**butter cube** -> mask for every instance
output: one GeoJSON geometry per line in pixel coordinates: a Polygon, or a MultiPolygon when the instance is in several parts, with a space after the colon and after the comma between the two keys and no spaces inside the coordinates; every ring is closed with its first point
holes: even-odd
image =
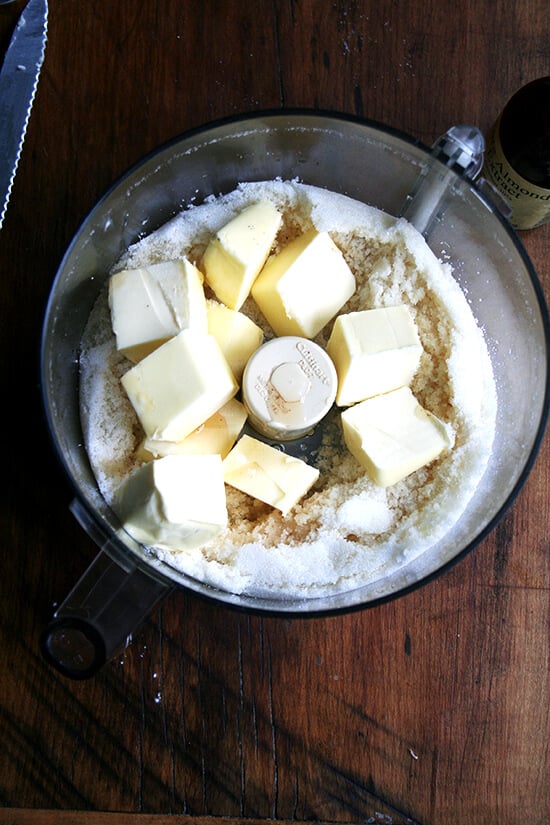
{"type": "Polygon", "coordinates": [[[253,353],[259,348],[263,341],[263,330],[243,313],[230,309],[223,304],[212,301],[207,301],[207,310],[208,332],[215,337],[237,381],[241,381],[245,366],[253,353]]]}
{"type": "Polygon", "coordinates": [[[336,319],[327,346],[327,351],[335,365],[338,377],[338,388],[335,402],[341,406],[346,406],[376,395],[409,385],[418,367],[423,349],[409,309],[405,304],[391,307],[367,310],[340,315],[336,319]]]}
{"type": "Polygon", "coordinates": [[[186,259],[163,262],[148,267],[116,272],[110,279],[108,296],[113,330],[116,338],[117,347],[127,358],[136,363],[178,332],[187,328],[202,332],[207,332],[206,304],[201,272],[186,259]]]}
{"type": "Polygon", "coordinates": [[[225,404],[238,391],[238,385],[214,337],[204,333],[183,330],[130,369],[120,380],[148,437],[170,441],[181,441],[225,404]]]}
{"type": "Polygon", "coordinates": [[[252,297],[278,337],[292,335],[313,338],[340,309],[355,291],[355,279],[341,252],[326,232],[319,233],[313,229],[298,237],[268,261],[252,287],[252,297]]]}
{"type": "Polygon", "coordinates": [[[450,428],[420,405],[408,387],[403,387],[389,393],[373,397],[349,408],[341,413],[344,439],[348,448],[376,484],[386,487],[396,483],[436,458],[446,449],[453,445],[450,428]]]}
{"type": "Polygon", "coordinates": [[[252,284],[266,261],[283,218],[276,208],[269,202],[259,202],[248,207],[222,227],[211,240],[204,253],[202,263],[206,279],[218,298],[231,309],[238,310],[249,295],[252,284]]]}
{"type": "Polygon", "coordinates": [[[224,460],[223,465],[225,482],[231,486],[278,509],[285,515],[313,485],[319,476],[319,471],[297,458],[288,455],[248,435],[244,435],[224,460]]]}
{"type": "Polygon", "coordinates": [[[178,442],[163,441],[152,438],[145,438],[138,453],[138,458],[148,461],[157,457],[176,454],[218,454],[223,458],[228,454],[239,436],[247,418],[247,413],[243,403],[233,398],[184,439],[178,442]]]}
{"type": "Polygon", "coordinates": [[[115,495],[115,509],[125,529],[138,541],[145,544],[160,545],[173,549],[192,549],[216,536],[227,524],[228,519],[221,457],[212,455],[175,455],[162,458],[143,465],[132,473],[120,486],[115,495]]]}

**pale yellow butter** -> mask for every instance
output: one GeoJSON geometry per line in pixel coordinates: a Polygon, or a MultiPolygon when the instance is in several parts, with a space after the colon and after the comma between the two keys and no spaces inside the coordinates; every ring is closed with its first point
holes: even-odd
{"type": "Polygon", "coordinates": [[[319,471],[297,458],[288,455],[245,434],[237,443],[223,462],[224,479],[227,484],[278,509],[285,515],[305,494],[319,477],[319,471]]]}
{"type": "Polygon", "coordinates": [[[342,307],[355,291],[355,279],[342,254],[327,232],[319,233],[313,229],[298,237],[268,261],[252,287],[252,296],[265,317],[278,336],[292,335],[313,338],[342,307]]]}
{"type": "Polygon", "coordinates": [[[186,259],[164,262],[137,269],[120,271],[111,276],[109,283],[109,302],[112,324],[118,349],[135,364],[167,340],[183,329],[191,329],[201,332],[207,332],[206,304],[202,275],[196,267],[186,259]]]}
{"type": "Polygon", "coordinates": [[[118,488],[115,498],[115,509],[125,529],[139,542],[150,545],[160,545],[173,549],[192,549],[213,538],[227,525],[228,518],[221,457],[217,455],[174,455],[164,457],[143,465],[132,473],[118,488]]]}
{"type": "Polygon", "coordinates": [[[220,409],[183,440],[178,442],[163,441],[152,438],[145,438],[138,451],[137,457],[142,460],[152,460],[153,458],[177,454],[218,454],[223,458],[229,453],[241,432],[247,418],[247,413],[243,404],[233,397],[220,409]]]}
{"type": "Polygon", "coordinates": [[[365,469],[372,480],[377,484],[386,487],[394,484],[433,460],[453,444],[452,432],[449,427],[420,405],[410,389],[403,387],[386,394],[375,396],[345,410],[341,415],[345,443],[350,451],[365,469]]]}
{"type": "Polygon", "coordinates": [[[207,281],[220,301],[231,309],[238,310],[249,295],[253,282],[262,268],[269,254],[282,221],[281,213],[269,202],[259,202],[248,207],[222,227],[209,242],[202,259],[202,267],[207,281]]]}
{"type": "Polygon", "coordinates": [[[227,361],[237,381],[241,380],[246,363],[263,342],[263,332],[260,327],[244,314],[215,301],[207,301],[207,310],[208,331],[216,338],[227,361]]]}
{"type": "Polygon", "coordinates": [[[338,377],[338,388],[335,402],[341,406],[346,406],[376,395],[409,385],[419,365],[423,349],[409,308],[404,305],[360,311],[337,316],[327,346],[327,351],[335,365],[338,377]]]}
{"type": "Polygon", "coordinates": [[[183,330],[129,370],[120,380],[148,437],[170,441],[181,441],[223,406],[238,391],[238,385],[214,336],[189,330],[183,330]]]}

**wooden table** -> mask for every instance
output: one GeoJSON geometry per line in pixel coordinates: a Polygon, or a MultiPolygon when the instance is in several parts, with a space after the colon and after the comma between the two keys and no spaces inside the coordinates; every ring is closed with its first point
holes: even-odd
{"type": "MultiPolygon", "coordinates": [[[[4,492],[2,498],[0,737],[0,819],[1,823],[129,823],[188,822],[291,820],[437,825],[541,825],[550,821],[549,685],[549,530],[550,448],[546,439],[531,475],[512,509],[483,543],[450,571],[402,598],[365,611],[313,620],[250,617],[179,591],[148,619],[131,644],[93,679],[81,683],[64,679],[43,662],[38,647],[39,632],[97,551],[67,511],[71,492],[53,456],[42,418],[37,369],[41,321],[48,292],[64,251],[85,215],[114,179],[160,143],[213,119],[264,108],[297,107],[332,109],[384,122],[430,144],[453,123],[471,122],[486,130],[510,95],[527,80],[550,72],[550,30],[547,0],[519,0],[515,3],[384,0],[243,0],[115,0],[51,0],[47,54],[15,184],[0,239],[2,274],[2,343],[4,492]]],[[[550,287],[550,224],[522,237],[546,290],[550,287]]],[[[5,48],[23,3],[0,7],[1,47],[5,48]]]]}

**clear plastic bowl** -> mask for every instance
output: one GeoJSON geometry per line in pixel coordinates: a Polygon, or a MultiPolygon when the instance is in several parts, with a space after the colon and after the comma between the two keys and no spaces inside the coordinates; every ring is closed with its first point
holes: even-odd
{"type": "Polygon", "coordinates": [[[126,534],[100,494],[83,445],[78,402],[78,357],[82,332],[95,298],[112,266],[131,243],[157,228],[180,210],[211,195],[229,192],[241,181],[295,178],[351,197],[398,215],[421,175],[434,162],[429,148],[378,124],[336,114],[292,111],[269,113],[228,120],[188,133],[155,151],[118,181],[86,218],[67,251],[54,281],[44,321],[41,358],[44,407],[54,444],[76,494],[72,510],[103,551],[65,601],[44,637],[44,654],[69,676],[90,676],[168,589],[178,585],[223,603],[248,610],[282,614],[311,615],[368,606],[419,585],[460,558],[486,536],[513,501],[529,473],[542,438],[548,414],[548,365],[549,317],[539,280],[520,241],[498,210],[475,184],[441,166],[447,189],[440,213],[433,222],[426,240],[436,254],[450,261],[488,340],[498,391],[497,431],[490,465],[464,517],[443,541],[393,574],[351,591],[317,599],[297,600],[241,596],[218,590],[175,571],[152,556],[126,534]],[[83,655],[81,642],[90,650],[83,655]]]}

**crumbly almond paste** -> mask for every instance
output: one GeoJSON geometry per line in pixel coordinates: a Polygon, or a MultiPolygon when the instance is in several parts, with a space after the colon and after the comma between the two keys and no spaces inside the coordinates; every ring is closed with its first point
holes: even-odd
{"type": "MultiPolygon", "coordinates": [[[[494,436],[497,401],[491,363],[485,339],[449,265],[438,260],[419,233],[409,223],[347,197],[294,181],[274,181],[242,184],[234,191],[188,208],[159,229],[130,247],[112,271],[186,256],[197,265],[211,235],[246,206],[259,200],[271,200],[284,216],[273,252],[310,227],[329,232],[355,275],[358,289],[340,313],[406,303],[414,316],[424,352],[411,388],[421,404],[451,426],[455,433],[454,446],[435,461],[387,490],[373,484],[343,443],[338,414],[331,417],[323,428],[321,445],[315,459],[321,477],[305,498],[284,518],[280,512],[227,486],[228,526],[216,539],[191,552],[152,548],[152,552],[172,568],[224,591],[282,598],[312,598],[350,590],[388,574],[423,553],[451,533],[473,497],[488,464],[494,436]]],[[[136,467],[135,451],[144,434],[120,383],[120,376],[132,365],[116,351],[105,288],[96,301],[82,340],[80,405],[84,436],[90,462],[103,497],[111,506],[117,485],[136,467]]],[[[267,339],[274,336],[250,297],[241,309],[263,328],[267,339]]],[[[314,340],[324,347],[332,326],[330,322],[314,340]]]]}

